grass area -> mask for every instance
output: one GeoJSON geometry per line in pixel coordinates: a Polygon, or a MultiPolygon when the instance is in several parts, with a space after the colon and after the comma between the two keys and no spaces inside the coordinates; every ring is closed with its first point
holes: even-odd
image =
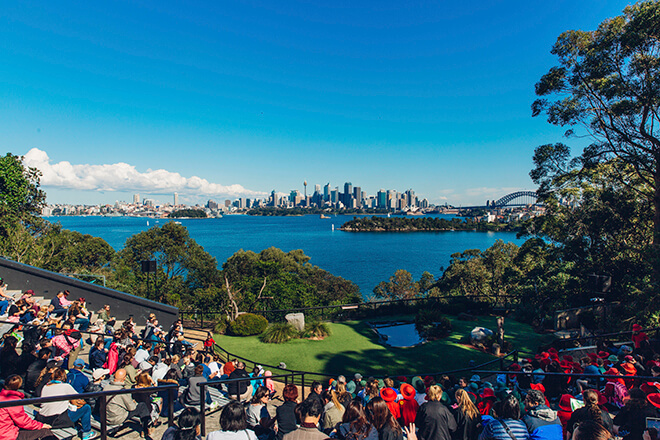
{"type": "MultiPolygon", "coordinates": [[[[359,372],[366,376],[370,374],[396,374],[414,371],[420,373],[431,373],[445,371],[467,367],[472,359],[477,365],[496,358],[490,355],[460,344],[461,339],[476,326],[483,326],[492,329],[496,327],[495,317],[481,317],[476,321],[464,321],[451,317],[453,328],[452,334],[444,339],[409,348],[398,348],[383,346],[378,341],[378,337],[364,321],[351,321],[340,323],[328,323],[332,335],[320,341],[306,340],[293,340],[283,344],[267,344],[260,341],[257,336],[247,337],[234,337],[216,334],[215,340],[219,345],[230,352],[261,363],[276,365],[283,361],[291,369],[325,373],[330,375],[351,372],[359,372]]],[[[508,319],[505,323],[505,338],[511,341],[521,352],[535,352],[538,346],[552,340],[552,336],[538,334],[527,325],[508,319]]],[[[382,321],[391,321],[399,319],[413,319],[412,316],[388,316],[377,320],[382,321]]]]}

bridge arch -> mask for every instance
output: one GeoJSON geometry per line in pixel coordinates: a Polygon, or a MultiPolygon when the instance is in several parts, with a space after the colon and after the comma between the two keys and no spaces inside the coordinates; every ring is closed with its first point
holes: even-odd
{"type": "Polygon", "coordinates": [[[538,198],[536,192],[530,191],[518,191],[506,195],[501,198],[494,203],[494,206],[498,208],[502,208],[506,206],[525,206],[531,204],[536,204],[538,198]],[[515,201],[518,203],[511,203],[515,201]]]}

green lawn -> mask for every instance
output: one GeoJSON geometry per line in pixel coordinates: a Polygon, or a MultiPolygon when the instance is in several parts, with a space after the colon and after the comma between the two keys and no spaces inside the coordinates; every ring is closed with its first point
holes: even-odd
{"type": "MultiPolygon", "coordinates": [[[[432,373],[468,367],[470,359],[479,364],[495,358],[490,355],[470,348],[460,343],[461,338],[477,325],[487,327],[492,329],[496,327],[494,317],[483,317],[475,321],[462,321],[452,317],[453,333],[443,340],[429,342],[420,346],[407,348],[393,348],[379,344],[377,336],[364,321],[350,321],[342,323],[328,323],[332,334],[322,341],[304,340],[293,340],[283,344],[267,344],[260,342],[257,336],[249,337],[234,337],[216,334],[215,340],[219,345],[230,352],[261,363],[276,365],[283,361],[289,369],[336,374],[359,372],[365,376],[372,374],[398,374],[414,371],[418,373],[432,373]]],[[[505,326],[506,336],[521,352],[535,352],[540,344],[549,342],[553,337],[535,333],[530,326],[507,319],[505,326]]],[[[388,321],[404,318],[412,319],[412,316],[402,317],[387,316],[379,320],[388,321]]]]}

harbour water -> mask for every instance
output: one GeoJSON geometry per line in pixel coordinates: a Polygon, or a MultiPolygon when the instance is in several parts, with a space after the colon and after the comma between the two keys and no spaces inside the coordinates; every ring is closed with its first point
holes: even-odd
{"type": "MultiPolygon", "coordinates": [[[[364,296],[370,295],[377,284],[389,278],[398,269],[409,270],[417,280],[425,270],[437,277],[441,274],[440,268],[448,266],[453,253],[476,248],[484,250],[499,239],[520,245],[523,241],[511,232],[480,232],[464,231],[394,233],[372,232],[344,232],[339,229],[341,225],[354,217],[340,215],[325,219],[313,215],[294,217],[270,217],[235,215],[229,215],[219,219],[180,219],[193,238],[218,260],[219,265],[240,249],[258,252],[272,246],[288,251],[301,248],[311,259],[310,263],[356,283],[364,296]]],[[[130,217],[66,217],[48,217],[51,222],[60,222],[65,228],[100,237],[119,251],[130,236],[169,221],[130,217]]]]}

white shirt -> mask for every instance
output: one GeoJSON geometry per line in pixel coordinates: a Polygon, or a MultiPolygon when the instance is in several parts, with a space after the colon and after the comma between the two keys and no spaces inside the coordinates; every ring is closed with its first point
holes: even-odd
{"type": "Polygon", "coordinates": [[[246,429],[241,431],[214,431],[208,434],[207,440],[257,440],[257,437],[253,430],[246,429]]]}
{"type": "MultiPolygon", "coordinates": [[[[54,384],[49,384],[43,387],[41,397],[45,397],[60,396],[78,394],[74,388],[69,383],[52,383],[54,384]]],[[[63,401],[43,403],[39,412],[42,416],[47,417],[61,414],[68,410],[69,404],[69,400],[63,400],[63,401]]]]}
{"type": "Polygon", "coordinates": [[[211,370],[211,374],[219,372],[221,372],[223,365],[224,364],[216,362],[212,362],[208,364],[209,369],[211,370]]]}
{"type": "Polygon", "coordinates": [[[149,359],[150,355],[148,351],[144,349],[140,348],[141,349],[138,349],[134,357],[138,364],[149,359]]]}

